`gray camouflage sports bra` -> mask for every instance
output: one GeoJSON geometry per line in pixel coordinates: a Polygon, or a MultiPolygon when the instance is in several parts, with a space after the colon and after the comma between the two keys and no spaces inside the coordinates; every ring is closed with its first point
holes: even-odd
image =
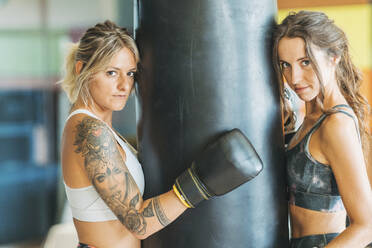
{"type": "Polygon", "coordinates": [[[312,135],[320,126],[327,116],[336,113],[342,113],[352,118],[358,131],[358,125],[353,115],[346,111],[339,108],[351,108],[347,105],[341,104],[343,105],[337,105],[332,108],[334,111],[322,114],[315,124],[299,143],[290,149],[286,149],[286,163],[289,197],[289,203],[300,207],[312,210],[326,212],[335,212],[344,210],[344,206],[341,198],[333,172],[330,166],[321,163],[315,160],[311,155],[309,151],[309,142],[312,135]]]}

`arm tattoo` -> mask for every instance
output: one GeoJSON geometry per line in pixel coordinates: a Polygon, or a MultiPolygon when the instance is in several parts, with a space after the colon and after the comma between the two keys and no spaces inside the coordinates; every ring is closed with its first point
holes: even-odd
{"type": "Polygon", "coordinates": [[[76,127],[76,133],[74,145],[76,146],[75,153],[81,153],[84,159],[84,165],[90,179],[102,198],[123,224],[128,230],[142,235],[146,233],[147,222],[145,218],[150,218],[156,216],[159,222],[164,226],[168,225],[170,221],[165,214],[157,196],[153,198],[145,208],[141,212],[137,210],[138,205],[142,203],[141,195],[138,192],[137,185],[127,169],[119,151],[115,140],[112,133],[102,121],[89,117],[85,117],[76,127]]]}
{"type": "Polygon", "coordinates": [[[154,215],[153,210],[153,206],[152,201],[151,199],[147,207],[144,209],[143,214],[144,217],[153,217],[154,215]]]}
{"type": "Polygon", "coordinates": [[[75,153],[81,153],[84,159],[84,165],[90,179],[102,198],[110,208],[118,217],[119,220],[131,231],[140,234],[145,234],[147,225],[144,217],[150,217],[154,215],[152,209],[152,201],[146,209],[145,214],[140,212],[135,207],[143,202],[138,191],[137,186],[125,165],[120,153],[112,133],[106,125],[102,121],[89,117],[85,117],[76,127],[76,133],[74,145],[76,146],[75,153]]]}
{"type": "Polygon", "coordinates": [[[121,214],[118,214],[118,219],[126,226],[128,230],[135,232],[139,234],[145,234],[146,232],[147,223],[146,222],[143,215],[136,209],[135,208],[139,200],[139,194],[137,194],[130,202],[129,207],[125,209],[126,208],[122,209],[125,211],[121,214]]]}
{"type": "Polygon", "coordinates": [[[89,177],[102,198],[123,224],[128,230],[142,235],[146,233],[147,221],[144,219],[156,216],[159,222],[164,226],[170,223],[163,210],[157,197],[151,200],[141,213],[136,207],[143,202],[138,192],[136,184],[125,165],[117,146],[116,142],[111,132],[103,122],[94,118],[86,117],[76,126],[76,133],[74,145],[76,146],[75,153],[81,153],[84,159],[84,165],[87,171],[89,177]]]}
{"type": "Polygon", "coordinates": [[[171,221],[168,219],[163,210],[159,200],[158,197],[156,197],[153,199],[154,203],[154,207],[156,215],[159,221],[163,226],[167,226],[171,221]]]}

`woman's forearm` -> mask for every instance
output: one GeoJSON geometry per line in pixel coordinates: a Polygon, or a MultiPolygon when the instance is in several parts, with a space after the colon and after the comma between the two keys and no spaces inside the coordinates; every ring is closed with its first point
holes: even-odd
{"type": "Polygon", "coordinates": [[[156,232],[160,230],[172,222],[188,208],[179,200],[173,190],[170,191],[155,197],[148,199],[143,202],[138,210],[134,209],[124,212],[119,219],[126,228],[130,231],[139,239],[144,239],[156,232]]]}

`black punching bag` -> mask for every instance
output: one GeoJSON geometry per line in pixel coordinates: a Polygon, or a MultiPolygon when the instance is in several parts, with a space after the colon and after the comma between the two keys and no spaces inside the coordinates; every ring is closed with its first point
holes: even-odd
{"type": "Polygon", "coordinates": [[[174,222],[162,230],[143,241],[142,248],[279,248],[288,247],[288,227],[282,129],[278,87],[271,67],[271,32],[276,12],[276,0],[138,0],[139,25],[137,31],[137,38],[142,60],[142,68],[137,87],[138,99],[138,139],[139,157],[144,170],[146,186],[145,199],[170,190],[175,178],[187,168],[204,146],[222,132],[235,128],[240,128],[254,145],[264,164],[264,168],[259,176],[228,194],[201,203],[197,208],[188,210],[174,222]]]}

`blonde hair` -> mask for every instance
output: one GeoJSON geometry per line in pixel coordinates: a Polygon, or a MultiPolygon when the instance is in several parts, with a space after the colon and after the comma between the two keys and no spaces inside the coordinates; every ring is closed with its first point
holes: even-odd
{"type": "Polygon", "coordinates": [[[88,29],[81,38],[79,42],[71,45],[71,46],[65,60],[65,75],[63,79],[58,82],[66,93],[71,103],[74,104],[80,96],[86,106],[91,99],[91,97],[89,90],[89,83],[93,75],[104,68],[110,61],[113,55],[124,47],[129,49],[133,54],[137,64],[140,60],[138,49],[135,42],[126,29],[118,26],[113,22],[108,20],[103,23],[99,23],[88,29]],[[79,74],[76,71],[75,66],[78,61],[82,61],[82,67],[79,74]]]}
{"type": "Polygon", "coordinates": [[[358,68],[353,63],[349,51],[349,44],[345,33],[339,28],[325,14],[320,12],[304,11],[297,12],[299,13],[292,12],[275,28],[273,36],[273,65],[282,90],[282,102],[284,105],[283,77],[278,55],[278,49],[279,41],[284,37],[293,38],[298,37],[304,39],[306,53],[312,64],[315,72],[319,80],[321,88],[321,93],[316,99],[323,108],[324,88],[324,84],[320,75],[318,66],[312,52],[311,45],[312,43],[324,51],[327,55],[341,57],[336,72],[336,76],[337,82],[342,94],[356,115],[359,123],[359,130],[362,141],[364,151],[367,152],[369,148],[369,131],[366,124],[370,113],[369,105],[367,101],[360,93],[360,88],[362,80],[362,76],[358,68]]]}

